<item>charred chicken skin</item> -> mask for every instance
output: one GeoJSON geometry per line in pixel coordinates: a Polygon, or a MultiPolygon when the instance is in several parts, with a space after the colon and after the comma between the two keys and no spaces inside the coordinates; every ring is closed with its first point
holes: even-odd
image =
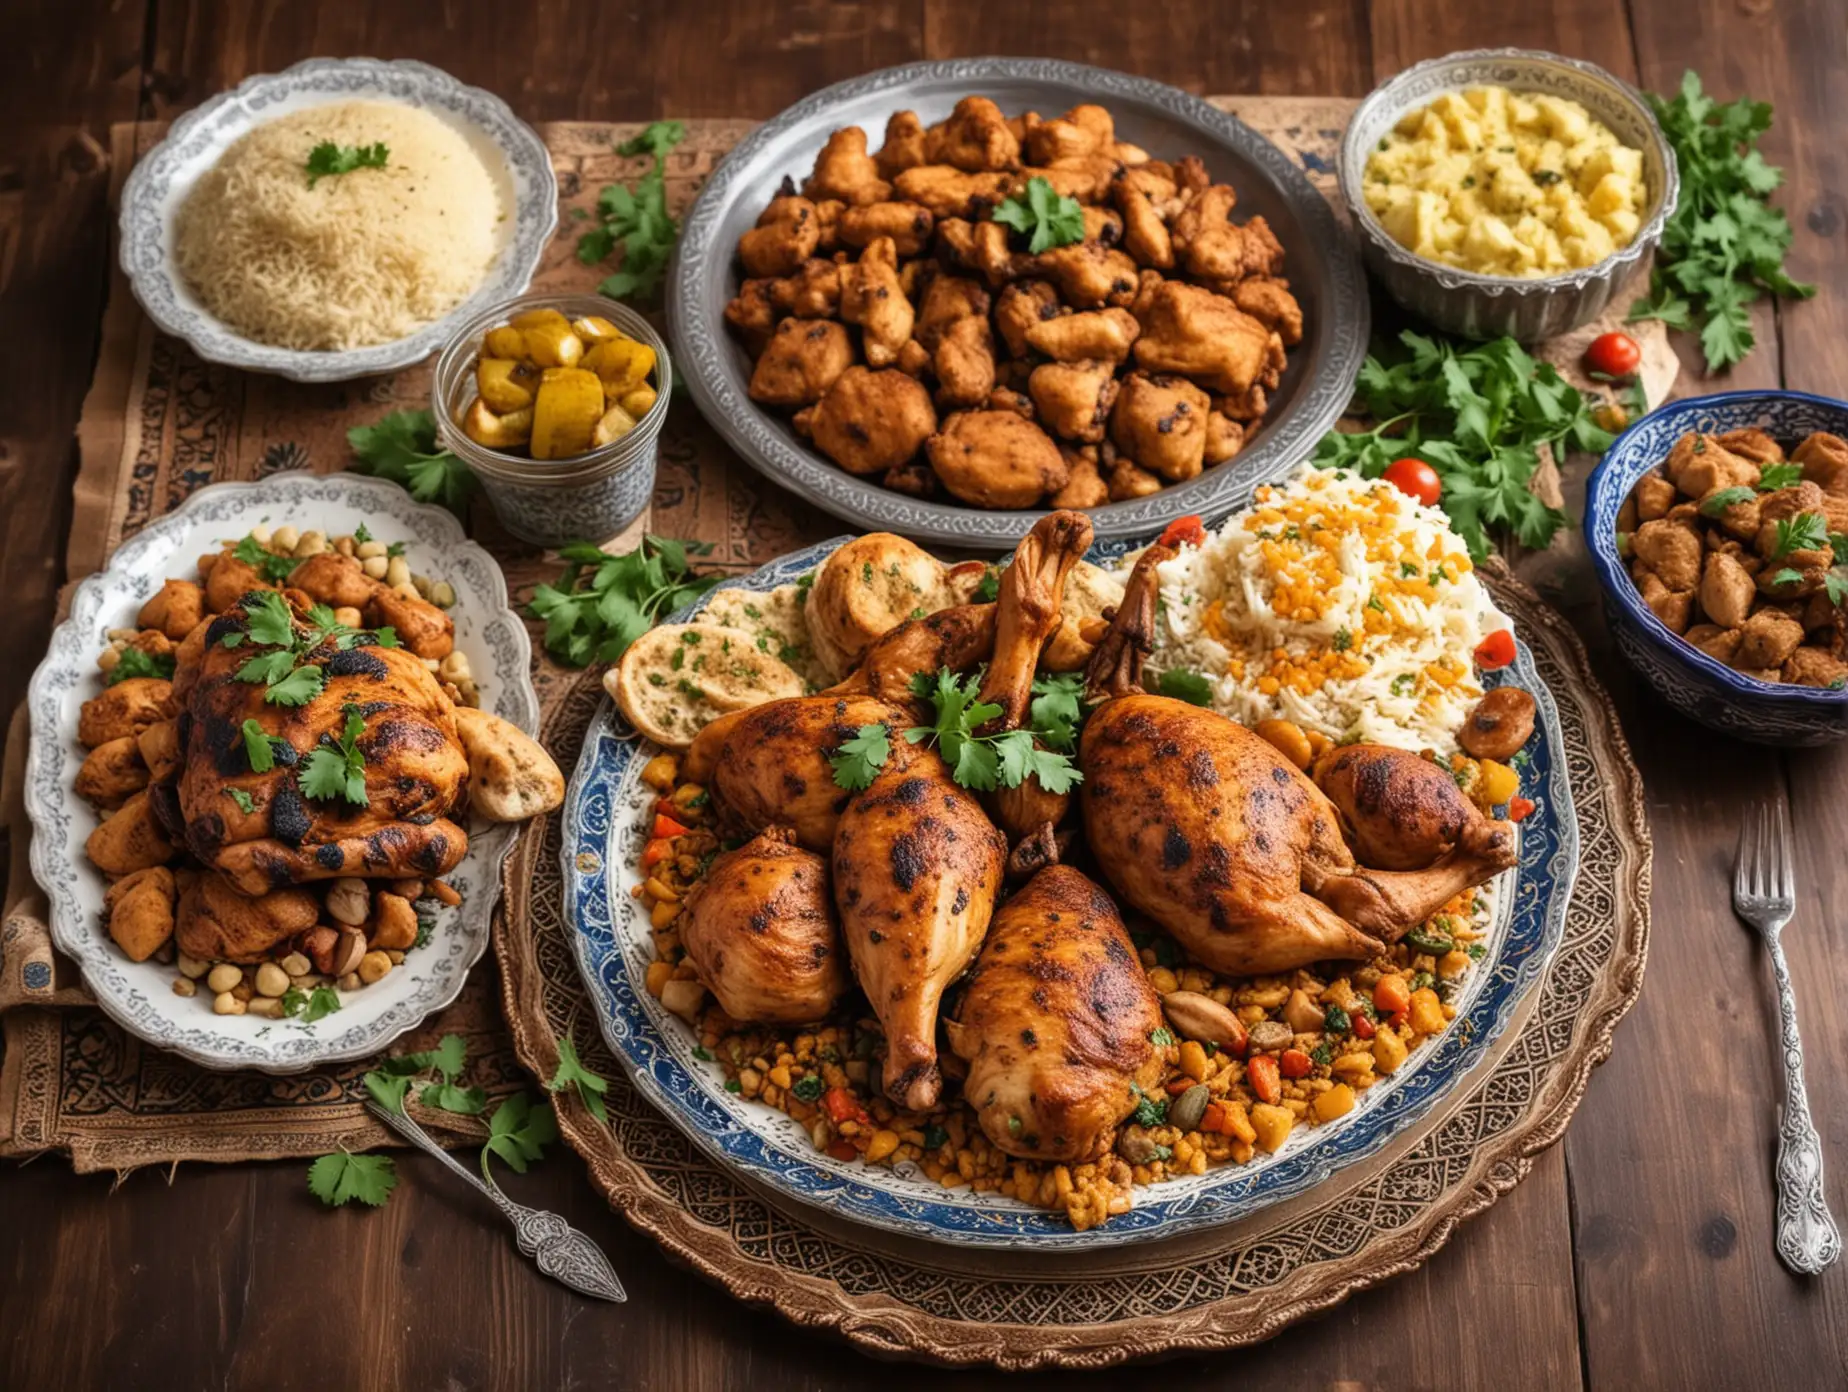
{"type": "Polygon", "coordinates": [[[299,659],[322,670],[321,693],[299,707],[267,702],[265,683],[240,680],[236,673],[252,655],[253,644],[223,645],[225,636],[248,637],[247,599],[210,623],[179,724],[184,761],[177,791],[187,846],[201,862],[222,872],[238,891],[255,897],[289,885],[344,876],[439,876],[454,868],[468,849],[465,831],[447,818],[465,789],[469,771],[451,703],[413,652],[360,642],[342,651],[325,641],[299,659]],[[356,745],[364,758],[365,802],[304,797],[296,772],[302,760],[325,740],[339,740],[351,709],[365,721],[356,745]],[[269,739],[273,765],[263,773],[252,770],[244,722],[253,721],[269,739]],[[227,794],[232,788],[246,795],[251,811],[227,794]]]}
{"type": "Polygon", "coordinates": [[[1104,889],[1070,866],[1056,865],[1043,869],[997,912],[960,1007],[960,1020],[945,1023],[953,1051],[969,1064],[964,1090],[991,1142],[1010,1155],[1070,1163],[1096,1159],[1110,1148],[1117,1127],[1136,1106],[1138,1089],[1156,1089],[1163,1064],[1150,1036],[1162,1025],[1161,1009],[1115,905],[1104,889]]]}

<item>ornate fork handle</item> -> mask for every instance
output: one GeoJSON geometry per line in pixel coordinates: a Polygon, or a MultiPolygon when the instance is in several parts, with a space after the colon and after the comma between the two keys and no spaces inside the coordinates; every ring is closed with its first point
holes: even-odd
{"type": "Polygon", "coordinates": [[[368,1099],[367,1108],[387,1126],[436,1159],[495,1204],[515,1226],[517,1247],[545,1274],[581,1293],[616,1302],[626,1301],[626,1292],[601,1250],[587,1236],[570,1227],[562,1218],[552,1212],[531,1209],[515,1202],[460,1164],[405,1113],[391,1111],[368,1099]]]}
{"type": "Polygon", "coordinates": [[[1823,1184],[1823,1151],[1808,1108],[1793,987],[1778,934],[1765,934],[1775,977],[1781,1016],[1780,1040],[1785,1074],[1785,1097],[1780,1119],[1776,1174],[1777,1187],[1776,1248],[1784,1262],[1793,1270],[1805,1274],[1818,1274],[1841,1257],[1842,1238],[1827,1206],[1823,1184]]]}

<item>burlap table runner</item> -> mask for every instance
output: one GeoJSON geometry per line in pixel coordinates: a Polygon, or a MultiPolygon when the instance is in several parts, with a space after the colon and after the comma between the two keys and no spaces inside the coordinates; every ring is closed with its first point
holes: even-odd
{"type": "MultiPolygon", "coordinates": [[[[19,805],[26,730],[23,709],[9,734],[2,802],[13,848],[0,948],[0,1156],[64,1150],[79,1170],[116,1169],[187,1159],[279,1158],[389,1142],[360,1106],[363,1063],[280,1078],[211,1072],[140,1044],[90,1006],[77,972],[50,947],[43,900],[25,863],[30,831],[19,805]]],[[[206,483],[255,478],[289,467],[334,472],[350,462],[344,431],[395,408],[428,406],[429,364],[359,382],[311,387],[200,362],[185,345],[154,330],[115,269],[96,375],[79,425],[82,456],[66,564],[73,582],[100,568],[117,545],[206,483]]],[[[742,571],[839,529],[829,519],[742,466],[689,405],[675,403],[663,434],[650,530],[713,543],[712,564],[742,571]]],[[[541,288],[590,289],[602,274],[574,256],[580,221],[605,183],[635,178],[643,164],[612,153],[635,126],[558,122],[540,128],[558,172],[562,218],[534,283],[541,288]]],[[[1352,101],[1332,98],[1214,98],[1293,155],[1325,195],[1334,196],[1334,150],[1352,101]]],[[[460,1000],[400,1047],[452,1031],[468,1037],[476,1080],[491,1089],[515,1086],[519,1070],[498,1014],[493,964],[483,961],[460,1000]]],[[[751,127],[747,121],[687,122],[687,140],[668,158],[669,205],[681,210],[722,155],[751,127]]],[[[470,531],[494,553],[518,602],[556,566],[500,529],[486,503],[477,503],[470,531]]],[[[111,131],[114,193],[135,161],[165,133],[159,125],[122,125],[111,131]]],[[[570,687],[570,674],[539,654],[533,675],[548,717],[570,687]]],[[[577,751],[555,750],[568,769],[577,751]]]]}

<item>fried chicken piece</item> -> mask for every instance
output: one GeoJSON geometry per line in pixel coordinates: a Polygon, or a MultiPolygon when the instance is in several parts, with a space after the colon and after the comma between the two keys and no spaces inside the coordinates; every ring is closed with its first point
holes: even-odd
{"type": "Polygon", "coordinates": [[[1730,665],[1737,651],[1741,636],[1739,628],[1723,629],[1714,624],[1709,623],[1690,626],[1683,636],[1694,647],[1724,663],[1730,665]]]}
{"type": "Polygon", "coordinates": [[[148,785],[152,776],[140,752],[138,735],[128,734],[109,740],[96,746],[85,759],[75,778],[74,789],[81,798],[99,806],[115,806],[148,785]]]}
{"type": "Polygon", "coordinates": [[[895,370],[871,371],[856,364],[841,373],[805,421],[815,446],[848,472],[862,476],[886,471],[908,462],[938,426],[929,393],[918,381],[895,370]]]}
{"type": "Polygon", "coordinates": [[[777,327],[776,332],[756,364],[749,387],[750,399],[770,406],[803,407],[819,400],[853,361],[853,348],[845,327],[835,321],[786,318],[777,327]]]}
{"type": "Polygon", "coordinates": [[[1022,393],[1006,387],[998,387],[989,394],[985,404],[988,409],[997,410],[1010,410],[1030,422],[1036,420],[1036,409],[1030,397],[1022,393]]]}
{"type": "Polygon", "coordinates": [[[1294,346],[1301,342],[1303,323],[1301,306],[1289,290],[1288,282],[1267,276],[1253,276],[1238,283],[1230,297],[1238,308],[1278,334],[1285,346],[1294,346]]]}
{"type": "Polygon", "coordinates": [[[1080,104],[1060,117],[1041,122],[1029,132],[1025,141],[1025,153],[1030,163],[1047,166],[1086,159],[1101,152],[1114,155],[1115,138],[1113,117],[1106,108],[1093,104],[1080,104]]]}
{"type": "Polygon", "coordinates": [[[1707,555],[1698,592],[1700,608],[1710,621],[1727,630],[1744,624],[1758,593],[1753,578],[1732,555],[1722,552],[1712,552],[1707,555]]]}
{"type": "Polygon", "coordinates": [[[1083,241],[1094,242],[1107,248],[1117,245],[1122,239],[1124,227],[1122,217],[1115,211],[1101,206],[1091,205],[1082,209],[1084,230],[1083,241]]]}
{"type": "Polygon", "coordinates": [[[934,354],[934,368],[939,383],[938,402],[947,407],[974,407],[983,403],[995,387],[995,362],[992,336],[988,321],[984,315],[971,314],[954,320],[941,334],[934,354]]]}
{"type": "Polygon", "coordinates": [[[1784,682],[1805,686],[1820,688],[1839,688],[1848,678],[1848,665],[1825,648],[1813,646],[1800,646],[1791,653],[1783,665],[1781,676],[1784,682]]]}
{"type": "Polygon", "coordinates": [[[840,219],[847,206],[842,200],[829,198],[815,201],[816,217],[820,230],[817,242],[817,255],[830,256],[840,249],[840,241],[838,233],[840,219]]]}
{"type": "Polygon", "coordinates": [[[890,237],[875,240],[857,262],[839,268],[840,312],[844,321],[862,328],[862,349],[867,363],[874,368],[892,365],[911,336],[916,316],[913,307],[902,291],[898,272],[898,253],[890,237]]]}
{"type": "Polygon", "coordinates": [[[1174,255],[1171,235],[1149,195],[1139,183],[1123,177],[1113,182],[1112,195],[1123,219],[1124,229],[1122,244],[1126,252],[1141,266],[1167,271],[1174,266],[1174,255]]]}
{"type": "Polygon", "coordinates": [[[1742,428],[1724,433],[1718,437],[1719,443],[1732,453],[1760,465],[1783,461],[1785,457],[1783,449],[1770,435],[1758,428],[1742,428]]]}
{"type": "Polygon", "coordinates": [[[1027,508],[1065,484],[1068,470],[1059,449],[1045,431],[1007,410],[976,410],[955,413],[925,445],[936,475],[950,492],[967,503],[986,508],[1027,508]]]}
{"type": "Polygon", "coordinates": [[[1030,258],[1010,249],[1007,228],[988,219],[972,222],[957,217],[943,220],[939,227],[938,245],[950,264],[959,269],[980,272],[991,286],[998,287],[1018,277],[1030,263],[1030,258]]]}
{"type": "Polygon", "coordinates": [[[956,322],[967,317],[987,317],[991,297],[979,282],[971,278],[938,273],[927,285],[918,309],[914,333],[917,341],[934,354],[945,332],[956,322]]]}
{"type": "Polygon", "coordinates": [[[737,295],[726,305],[724,319],[729,329],[740,341],[753,360],[760,356],[772,337],[779,315],[773,300],[772,288],[778,281],[766,278],[753,278],[744,280],[737,295]]]}
{"type": "Polygon", "coordinates": [[[1163,219],[1165,229],[1167,218],[1179,211],[1179,192],[1172,165],[1162,161],[1150,161],[1127,166],[1117,182],[1141,193],[1149,200],[1157,215],[1163,219]]]}
{"type": "Polygon", "coordinates": [[[1638,521],[1660,520],[1675,504],[1678,495],[1675,486],[1665,478],[1654,474],[1648,474],[1639,479],[1632,492],[1636,504],[1638,521]]]}
{"type": "Polygon", "coordinates": [[[1161,478],[1149,470],[1141,468],[1132,460],[1126,457],[1118,457],[1110,469],[1107,478],[1107,490],[1110,501],[1119,502],[1149,496],[1160,491],[1163,486],[1161,478]]]}
{"type": "Polygon", "coordinates": [[[1665,584],[1659,575],[1639,560],[1633,563],[1633,574],[1640,596],[1646,604],[1671,631],[1680,634],[1687,631],[1694,595],[1693,589],[1675,590],[1665,584]]]}
{"type": "Polygon", "coordinates": [[[840,313],[842,265],[834,260],[815,257],[808,260],[796,274],[770,283],[769,296],[778,318],[824,319],[837,317],[840,313]]]}
{"type": "Polygon", "coordinates": [[[1790,457],[1803,467],[1803,480],[1816,484],[1826,493],[1839,495],[1848,494],[1848,440],[1826,432],[1814,432],[1798,445],[1790,457]]]}
{"type": "Polygon", "coordinates": [[[1240,423],[1231,419],[1219,411],[1215,410],[1208,415],[1207,438],[1202,462],[1205,467],[1211,467],[1227,461],[1236,456],[1242,448],[1246,437],[1245,427],[1240,423]]]}
{"type": "Polygon", "coordinates": [[[1254,383],[1246,393],[1238,396],[1218,396],[1214,398],[1214,409],[1231,421],[1248,426],[1262,419],[1268,407],[1268,397],[1265,387],[1260,383],[1254,383]]]}
{"type": "Polygon", "coordinates": [[[1084,206],[1103,202],[1122,167],[1113,155],[1102,154],[1044,167],[1027,166],[1020,171],[1014,187],[1017,192],[1025,189],[1033,178],[1044,179],[1059,197],[1070,197],[1084,206]]]}
{"type": "Polygon", "coordinates": [[[96,696],[84,701],[80,709],[78,740],[88,750],[121,738],[138,735],[142,729],[171,717],[173,710],[173,684],[163,678],[128,678],[106,688],[96,696]]]}
{"type": "Polygon", "coordinates": [[[772,200],[759,217],[754,228],[740,237],[738,250],[747,278],[776,278],[794,274],[816,252],[821,232],[815,204],[807,198],[785,195],[772,200]]]}
{"type": "Polygon", "coordinates": [[[1176,281],[1164,281],[1150,296],[1147,311],[1136,313],[1143,329],[1133,351],[1137,362],[1144,370],[1185,375],[1207,390],[1236,398],[1245,397],[1254,384],[1275,385],[1283,365],[1281,343],[1273,333],[1221,295],[1176,281]]]}
{"type": "Polygon", "coordinates": [[[179,950],[201,961],[227,961],[247,964],[261,961],[277,945],[314,926],[320,907],[313,893],[297,888],[283,888],[251,898],[241,893],[224,876],[209,872],[197,875],[179,893],[175,916],[175,936],[179,950]]]}
{"type": "Polygon", "coordinates": [[[1059,362],[1098,360],[1117,365],[1126,359],[1140,330],[1140,324],[1127,310],[1115,307],[1043,319],[1027,328],[1025,339],[1032,348],[1059,362]]]}
{"type": "Polygon", "coordinates": [[[1803,642],[1804,630],[1801,623],[1778,609],[1767,607],[1757,611],[1741,625],[1739,646],[1731,665],[1742,670],[1780,668],[1796,651],[1803,642]]]}
{"type": "Polygon", "coordinates": [[[924,153],[927,161],[971,172],[1017,169],[1020,162],[1020,143],[996,104],[986,96],[970,95],[958,101],[949,118],[927,130],[924,139],[924,153]]]}
{"type": "Polygon", "coordinates": [[[839,218],[838,234],[842,242],[851,247],[866,248],[879,238],[889,238],[895,243],[899,257],[915,257],[929,245],[934,220],[929,210],[920,204],[900,201],[883,201],[846,209],[839,218]]]}
{"type": "Polygon", "coordinates": [[[900,348],[895,364],[898,370],[914,378],[920,378],[931,368],[931,353],[914,337],[900,348]]]}
{"type": "Polygon", "coordinates": [[[1029,380],[1029,391],[1041,422],[1053,435],[1083,444],[1101,442],[1120,388],[1111,362],[1100,360],[1069,362],[1049,362],[1034,369],[1029,380]]]}
{"type": "Polygon", "coordinates": [[[1064,303],[1076,309],[1097,309],[1107,304],[1127,307],[1135,297],[1138,284],[1138,267],[1123,251],[1103,248],[1091,242],[1051,249],[1033,259],[1032,268],[1055,285],[1064,303]]]}
{"type": "Polygon", "coordinates": [[[1178,262],[1191,274],[1205,280],[1234,282],[1252,275],[1275,275],[1282,269],[1283,248],[1261,216],[1255,216],[1242,226],[1231,221],[1231,214],[1236,204],[1236,192],[1227,184],[1212,185],[1189,200],[1173,220],[1170,231],[1178,262]]]}
{"type": "Polygon", "coordinates": [[[176,641],[182,640],[197,626],[204,616],[204,593],[201,586],[191,581],[168,579],[163,582],[162,588],[143,605],[137,616],[137,627],[144,630],[153,629],[176,641]]]}
{"type": "Polygon", "coordinates": [[[1096,448],[1075,449],[1062,445],[1061,452],[1069,470],[1066,483],[1051,496],[1050,506],[1060,509],[1086,509],[1103,505],[1108,499],[1108,491],[1100,472],[1096,448]]]}
{"type": "Polygon", "coordinates": [[[811,200],[838,199],[850,207],[883,201],[890,196],[891,185],[880,176],[876,163],[867,153],[867,139],[865,131],[855,125],[834,130],[817,158],[813,173],[803,186],[803,194],[811,200]]]}
{"type": "Polygon", "coordinates": [[[969,173],[944,164],[925,164],[903,170],[892,183],[898,198],[923,205],[938,219],[955,217],[972,218],[999,204],[1008,196],[1015,178],[1006,172],[992,171],[969,173]]]}
{"type": "Polygon", "coordinates": [[[874,158],[878,176],[893,181],[903,171],[926,163],[925,146],[925,129],[914,111],[904,110],[893,113],[888,120],[882,147],[874,158]]]}
{"type": "Polygon", "coordinates": [[[128,796],[120,808],[93,829],[85,842],[85,854],[94,865],[108,875],[119,876],[167,863],[178,850],[154,807],[153,794],[163,790],[145,788],[128,796]]]}
{"type": "Polygon", "coordinates": [[[1119,452],[1170,481],[1180,482],[1197,476],[1203,468],[1211,401],[1205,392],[1182,377],[1136,373],[1127,376],[1110,422],[1111,437],[1119,452]]]}
{"type": "Polygon", "coordinates": [[[1049,282],[1042,280],[1024,280],[1011,283],[1000,292],[994,311],[994,322],[1011,358],[1019,360],[1027,357],[1031,346],[1030,335],[1035,327],[1064,313],[1057,291],[1049,282]]]}
{"type": "Polygon", "coordinates": [[[1173,164],[1171,172],[1175,184],[1177,197],[1186,202],[1205,192],[1211,184],[1210,176],[1202,159],[1198,155],[1189,154],[1173,164]]]}
{"type": "Polygon", "coordinates": [[[1799,569],[1825,568],[1833,563],[1832,551],[1825,537],[1819,548],[1780,551],[1779,523],[1788,530],[1800,516],[1809,515],[1824,519],[1821,529],[1825,533],[1829,530],[1824,495],[1817,485],[1806,480],[1792,486],[1763,494],[1757,499],[1760,522],[1754,541],[1755,550],[1764,559],[1799,569]]]}
{"type": "Polygon", "coordinates": [[[1632,554],[1653,572],[1671,591],[1692,591],[1701,580],[1702,548],[1699,532],[1691,525],[1665,518],[1641,525],[1631,539],[1632,554]]]}
{"type": "Polygon", "coordinates": [[[104,904],[109,934],[131,961],[145,961],[170,939],[173,933],[176,884],[173,872],[163,866],[153,866],[135,872],[111,884],[105,896],[104,904]]]}

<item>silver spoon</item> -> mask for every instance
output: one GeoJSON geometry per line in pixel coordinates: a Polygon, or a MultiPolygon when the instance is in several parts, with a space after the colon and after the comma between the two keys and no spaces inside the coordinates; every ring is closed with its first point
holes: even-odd
{"type": "Polygon", "coordinates": [[[515,1225],[517,1246],[544,1274],[583,1294],[615,1302],[626,1302],[626,1292],[600,1248],[554,1213],[527,1208],[510,1200],[496,1186],[484,1182],[445,1151],[409,1115],[382,1107],[369,1099],[366,1105],[371,1113],[401,1136],[429,1154],[491,1200],[515,1225]]]}

